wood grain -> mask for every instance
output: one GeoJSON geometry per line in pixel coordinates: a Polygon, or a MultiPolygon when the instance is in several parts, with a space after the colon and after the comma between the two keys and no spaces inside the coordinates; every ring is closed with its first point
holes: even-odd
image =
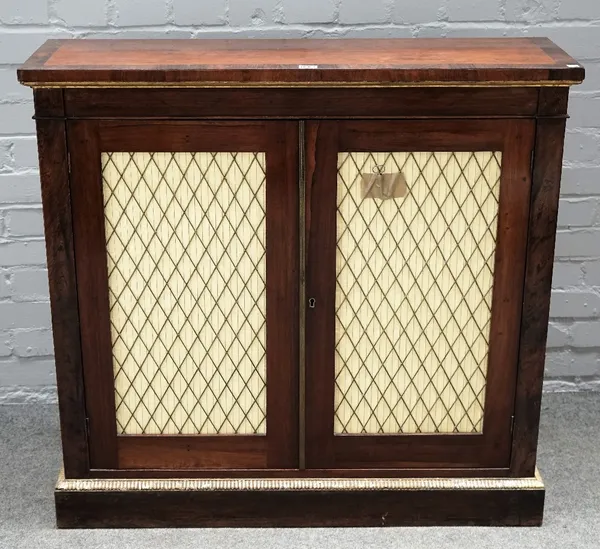
{"type": "Polygon", "coordinates": [[[253,527],[360,526],[364,527],[448,525],[541,526],[544,501],[544,490],[423,490],[405,491],[352,491],[342,492],[292,491],[122,492],[55,492],[58,528],[162,527],[253,527]]]}
{"type": "Polygon", "coordinates": [[[537,112],[538,90],[534,88],[441,88],[320,89],[314,88],[263,89],[71,89],[64,90],[67,117],[119,118],[217,118],[222,119],[255,118],[327,118],[462,117],[532,116],[537,112]]]}
{"type": "MultiPolygon", "coordinates": [[[[88,476],[89,470],[88,445],[85,418],[84,387],[79,326],[78,291],[76,280],[75,255],[73,236],[71,194],[68,171],[66,130],[64,120],[38,120],[36,124],[45,233],[56,372],[65,476],[69,478],[80,478],[88,476]]],[[[62,105],[62,94],[60,90],[46,91],[35,94],[36,113],[47,113],[50,104],[53,112],[62,105]]]]}
{"type": "Polygon", "coordinates": [[[101,151],[120,152],[245,152],[265,151],[268,143],[268,136],[263,123],[247,121],[241,122],[201,122],[113,121],[99,121],[99,145],[101,151]]]}
{"type": "Polygon", "coordinates": [[[484,416],[484,435],[488,437],[489,451],[488,456],[495,456],[494,465],[509,465],[512,441],[512,418],[514,411],[514,398],[518,364],[522,299],[522,283],[525,273],[526,246],[524,236],[528,230],[528,216],[531,187],[531,156],[534,144],[535,124],[531,121],[507,121],[505,125],[502,168],[495,259],[491,325],[484,416]]]}
{"type": "MultiPolygon", "coordinates": [[[[534,162],[527,243],[527,255],[524,287],[518,374],[515,403],[515,419],[512,450],[511,471],[514,476],[524,476],[535,469],[548,326],[552,276],[562,164],[565,123],[564,119],[538,120],[535,141],[534,162]]],[[[562,114],[566,113],[568,91],[551,91],[548,95],[544,91],[540,96],[540,109],[542,114],[562,114]]]]}
{"type": "Polygon", "coordinates": [[[567,81],[583,80],[584,69],[547,39],[512,38],[456,39],[251,40],[64,40],[47,44],[18,70],[20,82],[32,85],[39,83],[58,83],[66,87],[71,83],[82,85],[94,83],[131,84],[143,82],[165,84],[218,82],[222,85],[243,85],[279,83],[325,85],[338,83],[367,85],[371,83],[383,84],[440,82],[457,83],[480,83],[567,81]]]}
{"type": "Polygon", "coordinates": [[[77,263],[77,283],[81,321],[82,356],[86,395],[86,407],[89,423],[90,462],[92,467],[113,468],[117,466],[115,403],[111,335],[110,331],[108,279],[98,129],[97,122],[77,122],[68,123],[68,138],[71,155],[73,222],[77,263]]]}
{"type": "Polygon", "coordinates": [[[267,148],[266,169],[267,186],[266,193],[266,303],[267,355],[267,407],[268,467],[298,467],[299,346],[299,237],[298,233],[299,191],[297,182],[299,157],[298,134],[298,124],[293,122],[266,123],[269,144],[267,148]]]}
{"type": "Polygon", "coordinates": [[[55,118],[60,119],[66,117],[65,108],[64,91],[60,90],[44,89],[35,89],[33,93],[34,97],[35,111],[35,119],[48,118],[55,118]]]}
{"type": "Polygon", "coordinates": [[[306,208],[305,216],[306,246],[306,299],[315,299],[315,307],[306,309],[306,405],[305,409],[306,451],[306,467],[310,469],[335,467],[333,448],[334,392],[333,366],[335,341],[335,262],[329,260],[335,255],[336,243],[336,195],[338,124],[334,122],[307,122],[306,127],[306,208]]]}
{"type": "Polygon", "coordinates": [[[429,120],[417,121],[397,121],[393,122],[349,120],[339,122],[339,152],[363,152],[376,150],[395,151],[412,151],[425,150],[429,152],[455,150],[479,151],[502,150],[504,141],[503,133],[505,126],[502,121],[486,120],[462,120],[433,122],[429,120]]]}
{"type": "Polygon", "coordinates": [[[267,463],[268,442],[266,436],[205,436],[173,436],[158,435],[154,436],[119,436],[117,440],[119,468],[148,469],[159,469],[164,468],[177,469],[200,468],[218,469],[229,468],[257,468],[266,467],[267,463]]]}

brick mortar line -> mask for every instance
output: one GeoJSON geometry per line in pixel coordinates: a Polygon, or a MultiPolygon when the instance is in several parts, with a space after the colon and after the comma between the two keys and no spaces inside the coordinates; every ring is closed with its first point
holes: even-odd
{"type": "MultiPolygon", "coordinates": [[[[309,31],[322,30],[326,31],[345,30],[374,30],[396,28],[410,30],[417,26],[421,28],[435,28],[446,27],[450,29],[468,30],[480,27],[490,30],[519,30],[589,28],[600,28],[600,18],[582,19],[555,18],[546,20],[534,21],[489,19],[471,20],[454,20],[446,19],[422,22],[401,23],[389,20],[381,23],[342,23],[338,21],[311,23],[280,23],[264,25],[248,25],[232,26],[228,23],[206,25],[207,32],[218,32],[231,33],[264,31],[309,31]]],[[[165,12],[165,22],[146,25],[124,25],[114,26],[108,23],[100,25],[76,25],[62,24],[58,18],[56,22],[40,23],[0,23],[0,34],[36,34],[40,31],[50,30],[56,34],[66,33],[75,35],[99,31],[115,32],[135,30],[140,31],[162,31],[205,32],[196,25],[178,25],[167,20],[165,12]]]]}

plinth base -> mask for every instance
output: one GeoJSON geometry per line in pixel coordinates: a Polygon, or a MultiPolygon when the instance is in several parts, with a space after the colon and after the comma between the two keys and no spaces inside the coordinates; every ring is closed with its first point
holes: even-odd
{"type": "Polygon", "coordinates": [[[539,474],[531,478],[324,478],[256,479],[65,479],[61,473],[55,491],[57,523],[60,528],[199,527],[258,527],[359,526],[458,525],[535,526],[542,524],[545,487],[539,474]]]}

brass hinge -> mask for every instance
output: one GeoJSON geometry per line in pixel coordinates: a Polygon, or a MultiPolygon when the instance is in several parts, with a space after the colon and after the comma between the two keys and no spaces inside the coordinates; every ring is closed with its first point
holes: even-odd
{"type": "Polygon", "coordinates": [[[67,165],[68,173],[71,174],[71,157],[70,152],[67,152],[67,165]]]}
{"type": "Polygon", "coordinates": [[[513,414],[511,417],[510,429],[510,433],[512,434],[514,429],[514,423],[515,417],[513,414]]]}

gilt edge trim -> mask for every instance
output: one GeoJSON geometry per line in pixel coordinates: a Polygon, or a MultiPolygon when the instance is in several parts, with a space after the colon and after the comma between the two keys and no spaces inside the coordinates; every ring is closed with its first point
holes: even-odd
{"type": "Polygon", "coordinates": [[[223,491],[313,491],[317,492],[342,491],[426,491],[437,490],[446,491],[523,490],[544,490],[544,484],[537,468],[535,477],[522,478],[342,478],[231,478],[185,479],[181,478],[161,479],[65,479],[62,468],[56,486],[56,492],[200,492],[223,491]]]}

